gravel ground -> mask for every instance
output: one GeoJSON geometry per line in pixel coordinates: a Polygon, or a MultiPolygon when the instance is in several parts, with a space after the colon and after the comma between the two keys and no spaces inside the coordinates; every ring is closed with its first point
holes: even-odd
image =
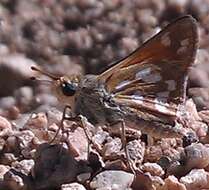
{"type": "Polygon", "coordinates": [[[47,189],[78,190],[199,190],[209,188],[209,138],[208,134],[209,116],[209,0],[201,0],[85,0],[0,0],[0,7],[0,189],[19,190],[42,190],[47,189]],[[141,171],[136,172],[136,177],[128,171],[121,140],[117,134],[108,132],[104,128],[92,126],[89,122],[87,128],[91,133],[91,138],[94,143],[88,146],[88,141],[83,130],[74,123],[70,122],[65,123],[66,134],[58,133],[57,137],[53,144],[49,143],[59,127],[63,108],[51,93],[47,85],[39,85],[29,79],[35,73],[29,68],[33,65],[40,66],[46,70],[58,75],[87,74],[99,74],[116,61],[126,56],[173,19],[186,14],[190,14],[197,19],[199,32],[199,47],[194,65],[190,70],[186,106],[190,116],[190,127],[199,138],[199,142],[186,144],[182,139],[173,138],[153,139],[137,131],[128,131],[129,136],[127,146],[135,163],[141,171]],[[88,147],[90,152],[88,156],[88,147]]]}

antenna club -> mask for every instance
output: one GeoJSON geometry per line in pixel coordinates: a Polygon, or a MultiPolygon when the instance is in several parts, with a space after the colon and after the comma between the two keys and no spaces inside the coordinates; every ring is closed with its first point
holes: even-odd
{"type": "Polygon", "coordinates": [[[31,66],[31,70],[38,71],[40,70],[36,67],[34,66],[33,66],[31,66]]]}
{"type": "Polygon", "coordinates": [[[35,81],[36,79],[36,77],[30,77],[30,81],[31,80],[35,81]]]}

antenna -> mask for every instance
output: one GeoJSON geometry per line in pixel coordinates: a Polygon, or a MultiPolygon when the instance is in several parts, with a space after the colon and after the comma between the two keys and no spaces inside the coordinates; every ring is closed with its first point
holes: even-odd
{"type": "MultiPolygon", "coordinates": [[[[41,69],[34,66],[31,66],[31,69],[40,73],[44,75],[49,77],[50,78],[54,80],[58,80],[60,78],[48,72],[41,70],[41,69]]],[[[32,80],[38,80],[34,77],[32,77],[32,80]]]]}

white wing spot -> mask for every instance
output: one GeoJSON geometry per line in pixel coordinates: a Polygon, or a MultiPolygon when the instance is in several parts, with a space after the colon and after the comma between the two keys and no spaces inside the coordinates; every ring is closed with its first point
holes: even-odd
{"type": "Polygon", "coordinates": [[[189,39],[185,39],[180,42],[181,47],[179,49],[178,47],[177,54],[182,54],[186,52],[189,45],[189,39]]]}
{"type": "Polygon", "coordinates": [[[169,36],[169,32],[165,33],[161,38],[161,43],[165,46],[167,47],[171,45],[171,41],[169,36]]]}
{"type": "Polygon", "coordinates": [[[172,91],[176,90],[176,82],[173,80],[168,80],[164,82],[167,83],[168,87],[169,92],[170,91],[172,91]]]}
{"type": "Polygon", "coordinates": [[[143,100],[144,98],[145,97],[141,96],[132,95],[131,98],[132,96],[132,101],[133,101],[138,104],[143,104],[143,100]]]}
{"type": "Polygon", "coordinates": [[[156,98],[154,101],[155,103],[155,108],[160,112],[167,113],[168,111],[168,110],[164,105],[166,104],[160,101],[158,101],[160,100],[156,98]]]}
{"type": "Polygon", "coordinates": [[[145,68],[145,69],[138,71],[135,76],[136,79],[140,79],[150,74],[151,72],[151,68],[145,68]]]}
{"type": "Polygon", "coordinates": [[[142,79],[144,82],[153,83],[160,81],[161,81],[162,78],[160,74],[158,73],[153,73],[153,74],[143,77],[142,79]]]}
{"type": "Polygon", "coordinates": [[[189,39],[185,39],[181,41],[181,46],[188,46],[189,44],[189,39]]]}
{"type": "Polygon", "coordinates": [[[114,88],[118,90],[119,89],[131,83],[130,82],[129,80],[125,80],[121,82],[114,88]]]}
{"type": "Polygon", "coordinates": [[[160,81],[162,78],[160,74],[161,73],[156,72],[150,73],[153,72],[151,71],[155,69],[152,68],[152,70],[149,66],[148,68],[146,68],[137,72],[135,76],[136,79],[142,79],[144,82],[148,82],[153,83],[160,81]]]}

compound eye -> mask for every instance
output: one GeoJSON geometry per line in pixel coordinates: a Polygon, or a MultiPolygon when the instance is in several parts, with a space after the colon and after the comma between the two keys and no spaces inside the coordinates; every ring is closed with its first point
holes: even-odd
{"type": "Polygon", "coordinates": [[[63,94],[67,96],[73,96],[75,94],[76,90],[76,89],[75,85],[74,85],[70,83],[65,82],[61,84],[63,85],[61,86],[63,94]]]}

